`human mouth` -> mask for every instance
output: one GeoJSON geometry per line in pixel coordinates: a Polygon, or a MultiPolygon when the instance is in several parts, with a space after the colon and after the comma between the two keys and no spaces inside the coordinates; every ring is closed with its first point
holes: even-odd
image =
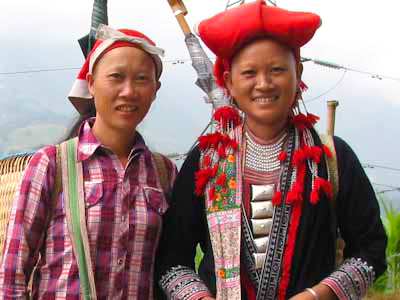
{"type": "Polygon", "coordinates": [[[276,101],[278,100],[278,96],[273,96],[269,97],[260,97],[254,98],[254,101],[258,103],[265,104],[271,103],[276,101]]]}
{"type": "Polygon", "coordinates": [[[128,112],[134,112],[138,110],[138,106],[134,105],[120,105],[116,107],[117,112],[118,111],[130,113],[128,112]]]}

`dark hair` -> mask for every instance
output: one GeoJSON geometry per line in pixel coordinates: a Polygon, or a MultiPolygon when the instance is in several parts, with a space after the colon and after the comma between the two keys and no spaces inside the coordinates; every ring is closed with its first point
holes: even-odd
{"type": "Polygon", "coordinates": [[[83,122],[90,118],[95,117],[96,115],[96,109],[93,101],[92,101],[89,108],[88,108],[84,114],[80,114],[70,127],[67,134],[63,140],[64,141],[75,137],[78,135],[79,129],[83,122]]]}

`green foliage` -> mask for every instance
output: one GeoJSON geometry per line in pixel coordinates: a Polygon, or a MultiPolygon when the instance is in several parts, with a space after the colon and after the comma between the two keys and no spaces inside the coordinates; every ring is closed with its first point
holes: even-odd
{"type": "Polygon", "coordinates": [[[393,292],[400,291],[400,213],[395,210],[391,204],[388,205],[385,201],[381,201],[384,207],[385,217],[383,221],[386,233],[388,237],[388,242],[386,250],[387,261],[388,267],[386,272],[375,281],[374,288],[375,290],[382,291],[393,292]]]}
{"type": "Polygon", "coordinates": [[[201,261],[204,255],[200,247],[200,244],[198,244],[196,249],[195,264],[195,268],[197,274],[198,270],[198,269],[201,261]]]}

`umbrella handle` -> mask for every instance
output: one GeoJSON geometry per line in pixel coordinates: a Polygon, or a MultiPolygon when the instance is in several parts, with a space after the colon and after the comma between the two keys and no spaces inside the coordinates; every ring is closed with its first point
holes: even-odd
{"type": "Polygon", "coordinates": [[[187,14],[187,10],[182,0],[167,0],[179,24],[185,36],[191,35],[191,31],[187,22],[184,16],[187,14]]]}

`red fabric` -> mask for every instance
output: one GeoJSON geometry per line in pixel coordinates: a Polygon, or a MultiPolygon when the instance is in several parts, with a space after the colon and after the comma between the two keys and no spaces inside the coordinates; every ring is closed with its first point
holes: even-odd
{"type": "Polygon", "coordinates": [[[314,13],[288,11],[277,7],[267,5],[264,0],[258,0],[222,12],[208,19],[202,21],[198,26],[198,32],[200,37],[210,50],[216,54],[217,60],[214,69],[214,73],[217,78],[218,85],[224,86],[222,74],[225,70],[229,70],[229,62],[236,52],[248,42],[259,37],[269,37],[278,40],[292,49],[297,60],[300,60],[300,47],[304,45],[311,39],[321,23],[320,17],[314,13]]]}
{"type": "Polygon", "coordinates": [[[248,300],[256,300],[256,292],[255,288],[248,275],[246,271],[245,273],[244,266],[241,266],[240,271],[241,284],[246,294],[248,300]]]}
{"type": "MultiPolygon", "coordinates": [[[[285,248],[283,263],[282,273],[280,283],[278,294],[278,299],[282,300],[286,299],[287,288],[288,288],[290,277],[290,273],[292,265],[292,260],[294,252],[296,241],[297,231],[300,223],[300,219],[302,212],[302,201],[294,202],[289,228],[287,244],[285,248]]],[[[301,188],[301,195],[303,191],[305,177],[306,173],[306,166],[307,162],[303,161],[298,168],[298,173],[296,185],[296,189],[301,188]]]]}

